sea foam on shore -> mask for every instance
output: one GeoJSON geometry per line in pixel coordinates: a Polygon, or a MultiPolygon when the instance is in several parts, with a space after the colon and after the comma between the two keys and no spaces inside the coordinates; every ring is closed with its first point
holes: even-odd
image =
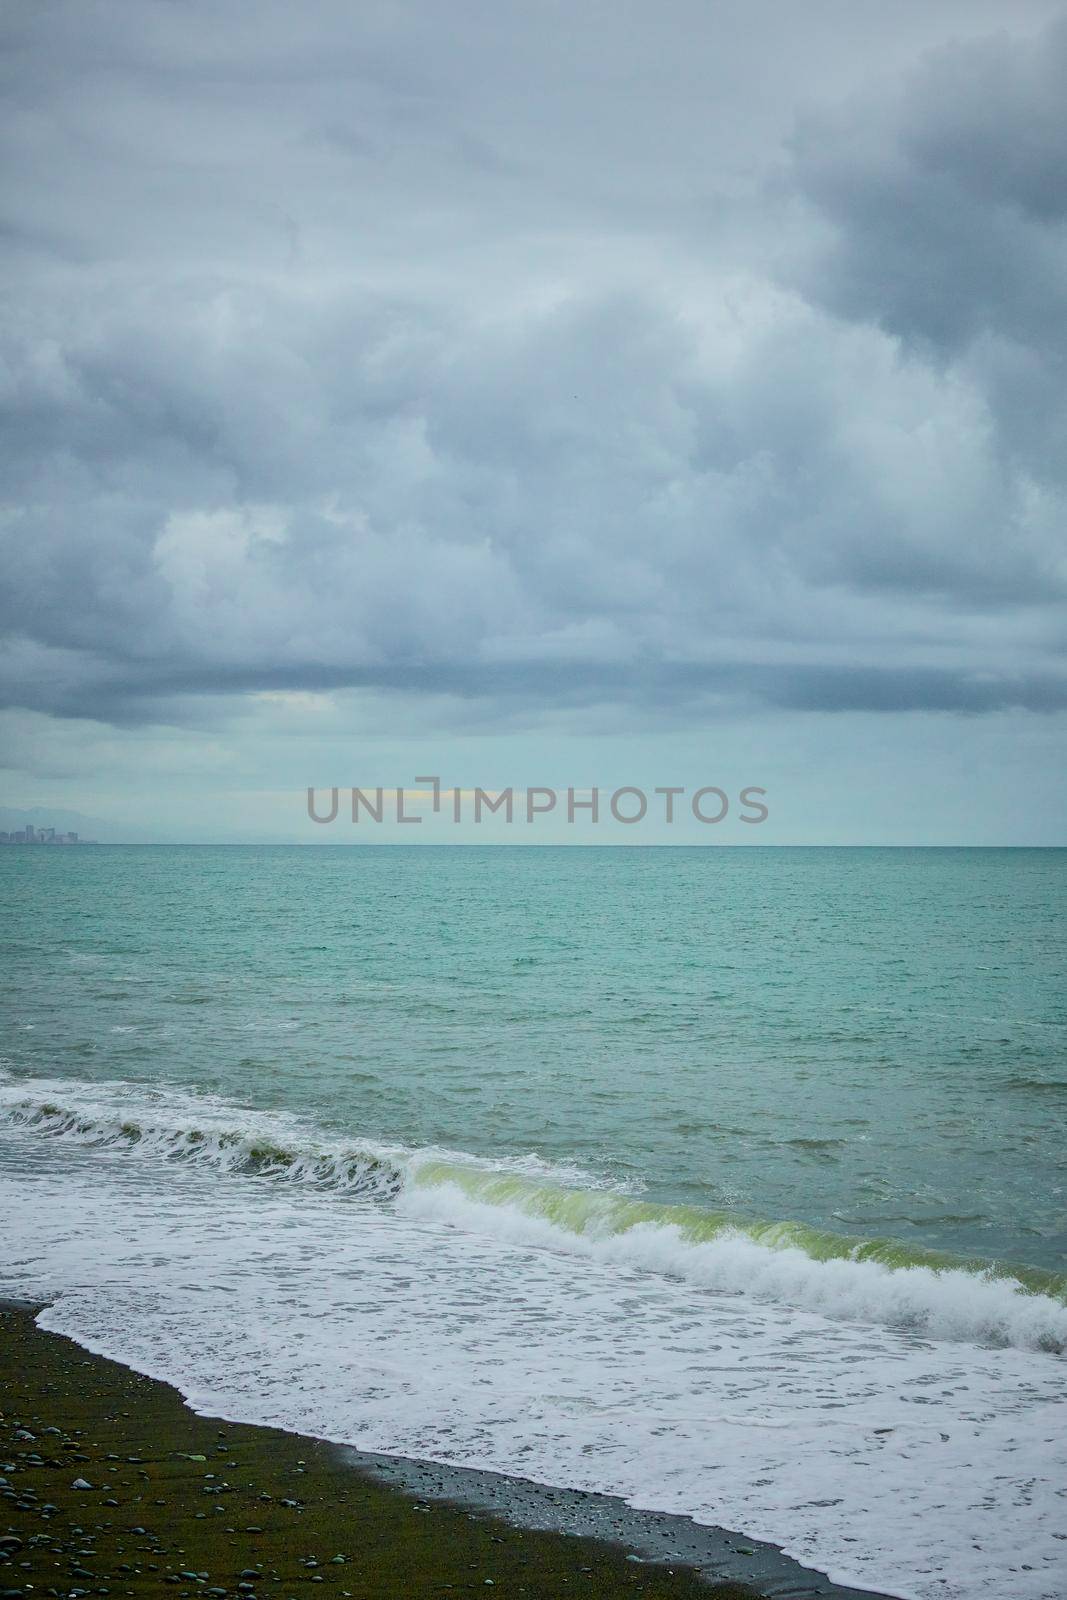
{"type": "Polygon", "coordinates": [[[686,1240],[677,1224],[646,1217],[638,1199],[520,1157],[487,1166],[449,1153],[337,1144],[291,1115],[249,1112],[222,1100],[126,1085],[32,1084],[12,1078],[2,1088],[6,1108],[0,1205],[13,1224],[2,1289],[51,1302],[45,1325],[180,1387],[198,1409],[401,1456],[617,1496],[631,1506],[742,1530],[846,1585],[933,1600],[1061,1600],[1067,1568],[1058,1515],[1067,1459],[1059,1417],[1065,1395],[1062,1357],[977,1337],[932,1338],[919,1313],[908,1326],[871,1316],[870,1304],[807,1306],[795,1286],[848,1274],[879,1284],[929,1280],[932,1289],[1060,1314],[1060,1303],[1003,1277],[810,1256],[735,1232],[686,1240]],[[544,1211],[578,1205],[592,1218],[637,1205],[633,1227],[566,1227],[544,1211]],[[787,1269],[771,1293],[740,1280],[755,1258],[787,1269]],[[734,1260],[735,1281],[717,1282],[692,1266],[734,1260]],[[506,1203],[467,1190],[502,1184],[506,1203]]]}

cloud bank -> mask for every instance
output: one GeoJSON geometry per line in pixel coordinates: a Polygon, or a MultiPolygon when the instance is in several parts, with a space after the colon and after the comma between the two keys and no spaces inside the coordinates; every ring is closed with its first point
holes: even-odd
{"type": "Polygon", "coordinates": [[[1067,23],[1049,6],[816,7],[802,19],[767,6],[457,7],[173,5],[146,0],[135,32],[122,6],[55,3],[6,13],[3,133],[10,160],[2,216],[3,588],[0,705],[125,725],[202,717],[214,698],[272,691],[379,689],[483,700],[490,709],[627,703],[678,720],[736,707],[837,712],[1058,710],[1067,705],[1067,290],[1067,23]]]}

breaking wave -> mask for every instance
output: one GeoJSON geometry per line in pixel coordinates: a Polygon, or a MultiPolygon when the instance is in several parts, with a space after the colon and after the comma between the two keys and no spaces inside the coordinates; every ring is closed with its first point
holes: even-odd
{"type": "Polygon", "coordinates": [[[628,1269],[685,1279],[719,1292],[749,1295],[840,1319],[906,1328],[930,1338],[1014,1346],[1062,1354],[1067,1348],[1067,1276],[1013,1264],[954,1256],[889,1239],[852,1237],[795,1221],[752,1219],[732,1213],[643,1199],[573,1167],[554,1165],[535,1155],[490,1159],[457,1152],[382,1145],[369,1140],[339,1140],[286,1113],[258,1113],[216,1099],[127,1084],[96,1085],[0,1080],[0,1127],[114,1153],[207,1167],[238,1177],[314,1187],[400,1209],[408,1215],[528,1246],[587,1256],[628,1269]]]}

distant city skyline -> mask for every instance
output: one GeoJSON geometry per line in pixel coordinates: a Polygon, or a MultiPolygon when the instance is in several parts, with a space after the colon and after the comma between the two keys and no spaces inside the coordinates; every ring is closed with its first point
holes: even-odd
{"type": "Polygon", "coordinates": [[[91,840],[80,840],[76,832],[59,833],[53,828],[35,828],[29,826],[21,830],[7,831],[0,829],[0,844],[42,844],[75,845],[81,843],[95,843],[91,840]]]}

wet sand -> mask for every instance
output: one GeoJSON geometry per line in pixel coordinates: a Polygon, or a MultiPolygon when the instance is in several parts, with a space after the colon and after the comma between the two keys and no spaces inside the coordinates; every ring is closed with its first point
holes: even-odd
{"type": "Polygon", "coordinates": [[[676,1518],[634,1512],[609,1498],[552,1491],[502,1478],[359,1454],[316,1439],[194,1415],[177,1391],[36,1327],[32,1308],[0,1306],[0,1596],[190,1596],[293,1597],[394,1597],[399,1600],[468,1595],[622,1597],[645,1600],[742,1600],[851,1594],[799,1569],[771,1548],[676,1518]],[[751,1562],[753,1582],[717,1582],[715,1573],[751,1562]]]}

